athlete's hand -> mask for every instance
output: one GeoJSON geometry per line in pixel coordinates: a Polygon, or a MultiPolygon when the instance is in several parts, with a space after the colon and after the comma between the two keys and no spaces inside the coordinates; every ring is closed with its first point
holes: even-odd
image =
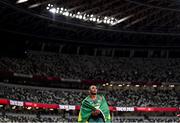
{"type": "Polygon", "coordinates": [[[100,114],[100,110],[93,110],[92,113],[93,116],[98,116],[100,114]]]}
{"type": "Polygon", "coordinates": [[[94,109],[92,112],[92,116],[96,116],[94,109]]]}
{"type": "Polygon", "coordinates": [[[98,116],[100,114],[100,110],[96,109],[98,110],[95,111],[98,116]]]}

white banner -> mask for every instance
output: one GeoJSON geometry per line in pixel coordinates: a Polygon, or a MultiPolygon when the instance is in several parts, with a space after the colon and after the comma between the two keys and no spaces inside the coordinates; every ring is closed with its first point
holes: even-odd
{"type": "Polygon", "coordinates": [[[73,105],[59,105],[60,110],[61,109],[70,110],[75,110],[75,106],[73,105]]]}
{"type": "Polygon", "coordinates": [[[73,105],[69,105],[69,110],[75,110],[75,106],[73,105]]]}
{"type": "Polygon", "coordinates": [[[134,111],[134,107],[116,107],[116,110],[119,111],[134,111]]]}
{"type": "Polygon", "coordinates": [[[27,78],[33,78],[33,75],[25,74],[17,73],[13,73],[14,76],[27,78]]]}
{"type": "Polygon", "coordinates": [[[23,106],[25,104],[21,101],[10,100],[10,105],[21,106],[23,106]]]}

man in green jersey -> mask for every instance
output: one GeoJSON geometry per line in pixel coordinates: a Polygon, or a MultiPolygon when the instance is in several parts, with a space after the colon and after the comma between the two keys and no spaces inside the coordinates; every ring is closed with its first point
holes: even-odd
{"type": "Polygon", "coordinates": [[[89,93],[90,95],[85,98],[82,102],[81,108],[79,113],[78,122],[104,122],[108,123],[106,122],[111,122],[111,120],[109,108],[105,98],[101,95],[97,95],[97,87],[95,85],[91,85],[89,88],[89,93]]]}

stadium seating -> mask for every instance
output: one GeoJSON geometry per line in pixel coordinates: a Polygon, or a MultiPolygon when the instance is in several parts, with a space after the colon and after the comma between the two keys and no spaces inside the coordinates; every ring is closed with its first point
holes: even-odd
{"type": "MultiPolygon", "coordinates": [[[[100,94],[102,94],[106,97],[107,101],[110,106],[133,107],[137,106],[142,107],[148,107],[146,106],[153,107],[178,107],[180,101],[179,100],[178,93],[175,89],[171,88],[167,89],[161,88],[152,88],[154,87],[149,88],[145,88],[137,89],[136,87],[132,88],[122,88],[117,91],[117,90],[106,91],[106,92],[100,94]]],[[[38,102],[52,104],[57,104],[76,105],[80,105],[82,100],[88,95],[87,92],[82,91],[78,90],[73,90],[53,89],[33,87],[19,86],[14,87],[13,85],[3,84],[1,82],[0,91],[0,98],[5,98],[13,100],[23,101],[38,102]]]]}
{"type": "Polygon", "coordinates": [[[129,81],[134,82],[132,81],[147,82],[180,82],[180,59],[168,59],[148,58],[142,59],[144,58],[116,58],[101,56],[102,57],[74,55],[58,54],[53,54],[34,52],[27,52],[28,57],[23,59],[11,58],[4,57],[0,58],[0,70],[9,71],[20,73],[36,75],[53,76],[57,76],[62,78],[79,79],[103,80],[110,81],[122,81],[124,82],[129,81]]]}

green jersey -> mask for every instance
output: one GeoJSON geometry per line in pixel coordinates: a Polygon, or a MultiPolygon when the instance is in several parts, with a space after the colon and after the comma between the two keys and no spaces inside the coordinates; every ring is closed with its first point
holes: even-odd
{"type": "Polygon", "coordinates": [[[90,97],[91,96],[86,97],[82,102],[82,103],[78,119],[78,122],[102,122],[102,121],[106,122],[110,122],[111,120],[110,115],[109,108],[105,99],[104,96],[98,95],[97,94],[97,99],[93,101],[90,97]],[[91,114],[93,110],[100,110],[101,114],[100,112],[100,116],[99,114],[98,117],[93,117],[91,114]]]}

